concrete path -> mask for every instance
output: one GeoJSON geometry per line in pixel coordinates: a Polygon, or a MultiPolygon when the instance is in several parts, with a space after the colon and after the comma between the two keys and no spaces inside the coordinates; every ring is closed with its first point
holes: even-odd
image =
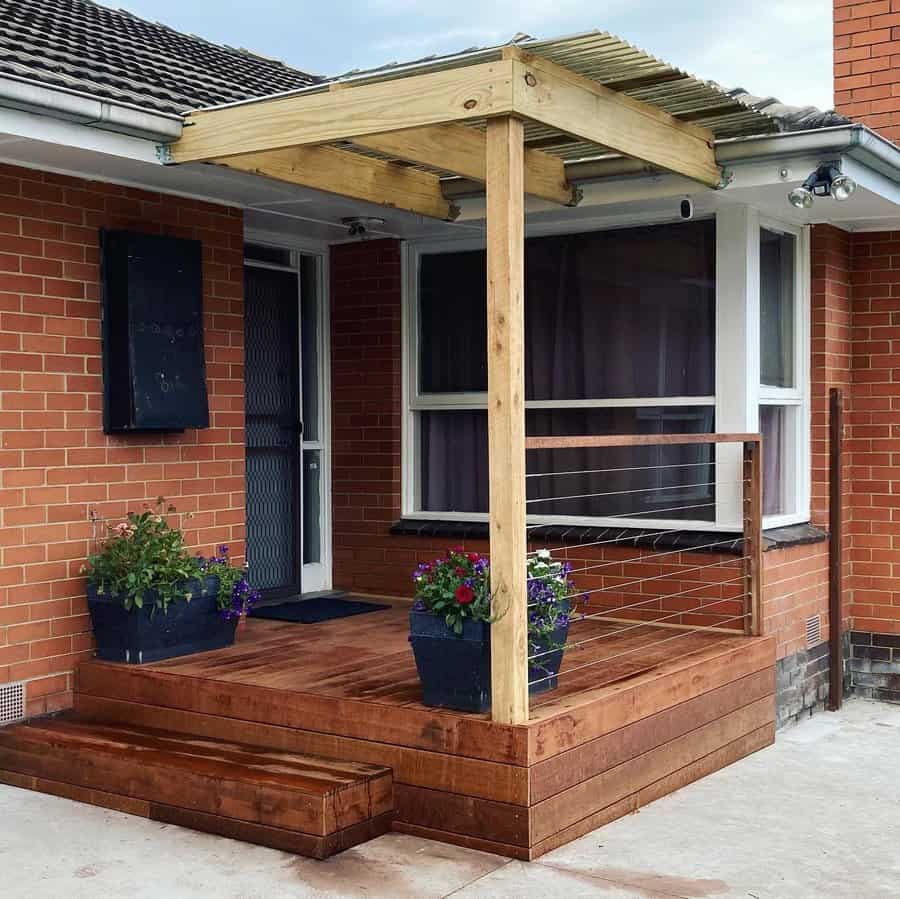
{"type": "Polygon", "coordinates": [[[542,897],[585,897],[750,897],[754,899],[900,897],[900,707],[852,700],[840,714],[822,714],[779,735],[777,744],[528,865],[394,833],[324,862],[317,862],[26,791],[0,786],[0,895],[6,899],[288,899],[295,897],[542,897]]]}

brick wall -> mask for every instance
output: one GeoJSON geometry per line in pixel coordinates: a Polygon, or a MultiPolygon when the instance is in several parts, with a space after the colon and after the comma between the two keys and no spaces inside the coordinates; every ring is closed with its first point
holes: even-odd
{"type": "MultiPolygon", "coordinates": [[[[401,261],[398,241],[371,241],[333,247],[331,280],[334,425],[334,575],[336,587],[409,597],[412,593],[411,573],[417,562],[428,561],[457,543],[484,554],[487,541],[390,535],[390,527],[401,515],[400,426],[401,380],[400,331],[401,309],[401,261]]],[[[735,615],[738,585],[719,582],[734,579],[736,572],[728,557],[685,552],[662,555],[621,545],[572,550],[558,545],[557,550],[578,569],[590,569],[577,577],[581,589],[604,589],[591,597],[593,606],[691,590],[690,594],[646,607],[647,617],[690,609],[707,602],[710,610],[735,615]],[[624,595],[609,588],[641,578],[657,578],[624,595]],[[684,575],[684,569],[719,562],[722,568],[684,575]]],[[[818,519],[827,522],[827,425],[821,417],[827,406],[827,386],[849,382],[849,264],[844,235],[834,228],[822,228],[815,240],[814,351],[815,388],[818,519]]],[[[777,631],[781,656],[805,647],[805,620],[813,614],[823,615],[823,632],[827,634],[827,544],[821,543],[766,553],[766,569],[770,582],[764,596],[763,615],[768,632],[777,631]]]]}
{"type": "Polygon", "coordinates": [[[854,233],[851,243],[853,288],[853,356],[852,360],[853,408],[850,418],[850,472],[853,483],[851,539],[851,613],[855,630],[900,635],[900,491],[900,456],[897,439],[900,435],[900,233],[854,233]]]}
{"type": "Polygon", "coordinates": [[[405,595],[409,593],[408,563],[415,553],[398,545],[403,542],[389,537],[388,528],[400,516],[401,330],[401,252],[399,240],[374,240],[336,245],[331,248],[330,294],[332,323],[333,531],[334,586],[377,593],[405,595]]]}
{"type": "Polygon", "coordinates": [[[29,716],[70,705],[73,665],[92,651],[81,569],[91,537],[88,509],[115,518],[163,494],[182,512],[193,511],[188,539],[200,550],[225,540],[241,555],[244,523],[243,429],[242,218],[238,210],[121,187],[6,166],[0,168],[0,682],[25,680],[29,716]],[[160,436],[106,437],[102,432],[102,405],[98,228],[124,228],[198,239],[203,242],[205,333],[211,416],[210,429],[160,436]]]}
{"type": "Polygon", "coordinates": [[[863,122],[893,141],[900,139],[900,2],[896,0],[834,0],[834,90],[836,110],[857,121],[863,122]]]}

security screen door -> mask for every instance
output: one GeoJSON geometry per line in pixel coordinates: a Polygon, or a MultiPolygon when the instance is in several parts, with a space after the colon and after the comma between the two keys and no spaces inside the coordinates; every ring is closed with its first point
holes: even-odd
{"type": "Polygon", "coordinates": [[[318,258],[278,248],[248,245],[245,252],[245,389],[247,557],[251,582],[268,598],[288,597],[326,588],[328,579],[322,555],[322,400],[320,393],[318,258]]]}

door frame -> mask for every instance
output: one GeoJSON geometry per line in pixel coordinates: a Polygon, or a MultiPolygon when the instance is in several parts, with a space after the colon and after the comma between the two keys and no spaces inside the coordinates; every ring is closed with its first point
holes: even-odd
{"type": "MultiPolygon", "coordinates": [[[[317,268],[319,332],[317,336],[319,391],[320,437],[310,449],[320,449],[320,563],[301,564],[301,590],[305,593],[331,590],[333,586],[332,483],[332,431],[331,350],[329,263],[329,245],[324,242],[291,237],[254,228],[244,228],[243,242],[287,250],[291,253],[291,269],[298,273],[298,320],[303,328],[300,291],[302,287],[298,255],[315,257],[317,268]]],[[[303,452],[308,448],[305,433],[300,444],[300,494],[303,498],[303,452]]],[[[298,382],[302,397],[302,337],[298,334],[300,344],[298,382]]],[[[253,262],[252,267],[286,269],[282,266],[253,262]]],[[[302,508],[297,511],[302,527],[302,508]]],[[[300,553],[303,544],[301,530],[300,553]]]]}

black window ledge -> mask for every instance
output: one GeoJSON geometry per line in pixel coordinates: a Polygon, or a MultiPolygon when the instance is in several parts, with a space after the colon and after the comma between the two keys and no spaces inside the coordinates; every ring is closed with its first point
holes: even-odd
{"type": "MultiPolygon", "coordinates": [[[[547,525],[533,528],[529,534],[530,541],[560,544],[577,544],[603,542],[608,545],[643,547],[662,550],[681,549],[688,551],[743,555],[743,540],[740,534],[714,531],[674,530],[660,534],[658,530],[648,529],[567,525],[547,525]]],[[[488,523],[483,521],[466,521],[402,518],[391,525],[391,535],[459,540],[488,538],[488,523]]],[[[765,551],[821,542],[828,539],[827,532],[809,523],[764,530],[765,551]]]]}

